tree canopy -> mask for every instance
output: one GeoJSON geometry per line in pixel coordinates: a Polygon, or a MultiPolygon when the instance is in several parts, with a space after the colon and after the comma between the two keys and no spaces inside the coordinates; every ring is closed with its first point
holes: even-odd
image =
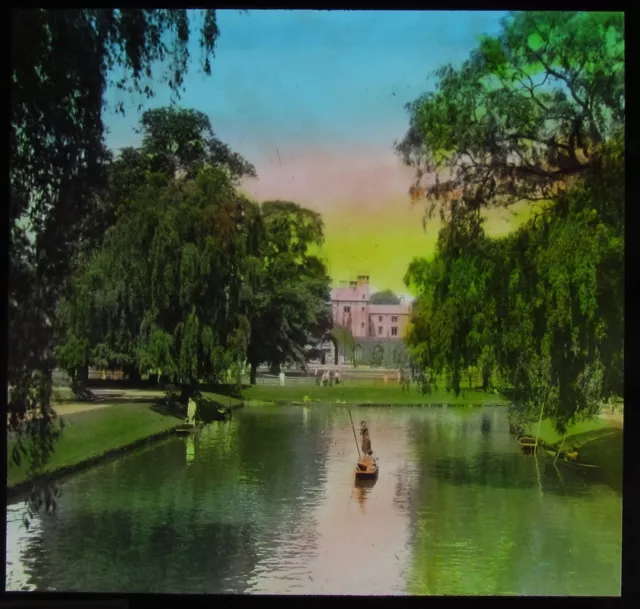
{"type": "Polygon", "coordinates": [[[622,13],[586,12],[531,12],[512,13],[503,23],[502,32],[497,36],[485,36],[478,47],[459,68],[447,64],[437,71],[435,89],[409,104],[410,128],[396,148],[406,163],[416,169],[415,182],[410,191],[415,201],[427,197],[429,215],[438,209],[445,217],[467,212],[476,213],[487,205],[509,205],[520,200],[550,199],[561,188],[600,162],[604,144],[624,123],[624,17],[622,13]]]}
{"type": "Polygon", "coordinates": [[[370,304],[382,304],[393,305],[400,304],[400,298],[391,290],[382,290],[384,291],[377,292],[372,295],[370,299],[370,304]]]}
{"type": "Polygon", "coordinates": [[[305,358],[305,346],[319,342],[332,327],[330,307],[330,280],[324,263],[309,252],[311,246],[321,244],[323,240],[323,223],[320,214],[288,201],[267,201],[260,206],[264,230],[260,253],[260,261],[253,284],[253,299],[251,305],[251,339],[248,349],[247,357],[251,367],[251,379],[254,383],[257,365],[268,361],[275,369],[288,360],[303,362],[305,358]]]}
{"type": "Polygon", "coordinates": [[[430,390],[438,374],[445,373],[447,387],[459,393],[462,374],[472,366],[481,368],[485,389],[496,374],[512,390],[513,408],[527,420],[542,409],[563,433],[573,421],[593,415],[604,398],[622,393],[623,322],[624,181],[623,16],[599,13],[520,13],[510,16],[498,37],[486,37],[459,70],[449,66],[440,70],[436,89],[411,105],[411,129],[398,149],[415,168],[418,183],[428,171],[432,172],[432,187],[413,186],[413,197],[428,196],[427,216],[439,208],[444,222],[432,260],[415,259],[404,281],[419,293],[408,338],[413,358],[427,371],[424,390],[430,390]],[[531,219],[506,238],[489,238],[484,231],[482,211],[492,205],[509,205],[519,200],[544,200],[531,219]]]}
{"type": "MultiPolygon", "coordinates": [[[[188,46],[193,25],[186,10],[90,9],[57,10],[33,9],[11,11],[12,41],[9,222],[10,228],[8,338],[8,369],[10,428],[31,442],[18,442],[14,458],[27,458],[35,467],[51,454],[52,415],[50,408],[53,328],[58,303],[68,284],[71,268],[90,231],[96,231],[90,221],[107,180],[106,165],[108,155],[103,144],[103,114],[106,87],[111,83],[126,93],[137,92],[148,97],[153,95],[155,83],[165,82],[177,96],[182,90],[189,59],[188,46]],[[164,65],[167,71],[157,79],[157,64],[164,65]]],[[[200,39],[203,71],[209,74],[218,32],[215,10],[206,10],[200,17],[200,39]]]]}
{"type": "Polygon", "coordinates": [[[191,181],[172,181],[167,184],[151,182],[137,194],[132,208],[108,231],[103,244],[77,279],[75,295],[66,305],[70,320],[58,357],[69,368],[84,365],[131,365],[141,371],[160,370],[174,381],[187,385],[197,385],[201,380],[219,381],[232,363],[244,357],[250,328],[241,291],[250,269],[252,234],[258,212],[257,207],[237,194],[225,173],[215,168],[205,168],[191,181]]]}

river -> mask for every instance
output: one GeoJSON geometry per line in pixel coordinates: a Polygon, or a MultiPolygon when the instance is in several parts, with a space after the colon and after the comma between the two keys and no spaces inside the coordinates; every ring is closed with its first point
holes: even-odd
{"type": "Polygon", "coordinates": [[[22,502],[7,507],[7,589],[98,592],[431,595],[620,595],[622,497],[593,470],[520,455],[502,408],[374,407],[352,409],[354,421],[368,420],[374,450],[381,464],[379,480],[360,487],[354,484],[356,449],[348,412],[343,406],[246,407],[231,422],[210,424],[197,437],[174,437],[64,479],[56,516],[37,518],[28,533],[21,525],[22,502]]]}

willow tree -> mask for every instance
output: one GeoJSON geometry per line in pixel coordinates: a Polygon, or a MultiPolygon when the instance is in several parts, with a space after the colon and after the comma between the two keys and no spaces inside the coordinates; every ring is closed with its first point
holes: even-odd
{"type": "MultiPolygon", "coordinates": [[[[150,97],[159,76],[177,95],[182,91],[189,58],[188,48],[192,26],[186,10],[86,9],[61,10],[33,9],[11,11],[12,41],[9,222],[10,228],[8,343],[9,427],[20,436],[13,459],[27,459],[36,470],[52,453],[51,371],[53,366],[52,335],[57,304],[67,284],[70,269],[105,180],[103,134],[104,93],[111,82],[126,94],[134,91],[150,97]],[[168,69],[163,75],[155,68],[160,64],[168,69]]],[[[209,74],[218,31],[214,10],[206,11],[201,21],[202,68],[209,74]]]]}
{"type": "Polygon", "coordinates": [[[434,261],[414,263],[407,278],[421,294],[414,312],[410,341],[414,354],[424,365],[447,372],[450,387],[458,393],[462,368],[475,363],[488,372],[495,368],[513,386],[515,403],[526,415],[544,408],[561,430],[578,418],[592,414],[602,397],[622,391],[622,258],[624,226],[624,56],[623,15],[605,13],[530,13],[513,14],[504,22],[500,36],[485,38],[460,69],[447,66],[439,70],[436,88],[409,106],[412,125],[397,150],[416,171],[416,180],[410,191],[414,200],[427,199],[427,219],[438,210],[444,223],[434,261]],[[493,206],[507,207],[519,201],[544,201],[531,221],[505,240],[488,240],[482,228],[483,211],[493,206]]]}
{"type": "MultiPolygon", "coordinates": [[[[102,250],[98,248],[90,263],[78,264],[73,295],[62,303],[58,327],[60,338],[57,352],[59,362],[76,381],[78,369],[87,369],[89,365],[106,368],[120,366],[135,379],[140,375],[141,363],[137,354],[136,340],[148,306],[148,283],[125,285],[126,281],[144,277],[148,250],[155,246],[150,238],[140,240],[140,236],[156,229],[147,223],[160,209],[152,209],[150,218],[145,218],[145,206],[140,203],[158,190],[165,196],[175,188],[179,189],[200,176],[209,175],[203,170],[214,167],[217,178],[206,186],[206,201],[211,205],[221,197],[236,200],[235,189],[242,178],[256,176],[254,167],[215,136],[208,116],[192,109],[171,107],[149,110],[143,113],[141,120],[141,147],[124,149],[108,164],[109,183],[101,202],[102,215],[95,219],[107,236],[119,235],[122,240],[117,244],[119,259],[125,260],[118,270],[121,279],[110,293],[113,303],[125,302],[126,310],[112,309],[101,301],[103,290],[101,282],[113,275],[113,240],[102,250]],[[118,311],[115,319],[108,318],[108,311],[118,311]],[[117,231],[107,231],[115,223],[119,223],[117,231]]],[[[242,230],[252,233],[251,216],[241,219],[242,230]]],[[[199,218],[193,217],[190,221],[197,222],[199,218]]]]}
{"type": "Polygon", "coordinates": [[[247,280],[252,256],[252,231],[258,216],[257,207],[240,196],[223,169],[209,167],[201,170],[193,180],[168,180],[159,175],[137,193],[130,209],[106,234],[103,245],[77,280],[73,313],[65,346],[69,357],[85,357],[129,364],[141,371],[160,370],[174,382],[183,385],[185,401],[202,380],[218,382],[232,363],[244,359],[250,329],[243,289],[247,280]]]}
{"type": "Polygon", "coordinates": [[[412,354],[432,376],[445,372],[448,388],[459,394],[463,370],[475,364],[490,374],[496,371],[512,389],[513,410],[525,420],[530,420],[541,410],[554,421],[560,434],[574,421],[593,415],[604,399],[623,395],[624,317],[623,261],[624,255],[624,158],[621,138],[612,142],[603,153],[602,168],[557,197],[544,211],[505,238],[491,239],[482,234],[469,240],[468,235],[442,230],[434,260],[414,260],[405,280],[419,293],[408,338],[412,354]]]}

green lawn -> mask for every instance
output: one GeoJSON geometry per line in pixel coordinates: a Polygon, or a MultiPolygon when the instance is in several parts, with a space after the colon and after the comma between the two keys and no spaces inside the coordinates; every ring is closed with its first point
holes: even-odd
{"type": "MultiPolygon", "coordinates": [[[[567,434],[565,441],[565,448],[569,446],[574,446],[578,447],[580,443],[576,443],[576,439],[584,434],[605,429],[610,429],[611,425],[606,420],[596,417],[596,418],[578,423],[569,428],[567,434]]],[[[551,420],[547,419],[543,419],[540,428],[540,438],[547,444],[551,446],[558,444],[562,441],[562,434],[557,433],[551,420]]],[[[525,431],[530,434],[536,435],[538,426],[537,423],[532,423],[525,431]]]]}
{"type": "MultiPolygon", "coordinates": [[[[596,416],[596,418],[578,423],[569,429],[563,445],[563,451],[571,447],[578,449],[580,463],[598,466],[613,488],[622,491],[623,449],[623,430],[605,419],[596,416]]],[[[552,447],[558,448],[563,437],[556,432],[551,421],[544,419],[541,424],[540,437],[543,442],[552,447]]],[[[536,434],[537,424],[533,424],[527,429],[527,433],[536,434]]]]}
{"type": "Polygon", "coordinates": [[[320,387],[316,385],[291,385],[286,387],[257,385],[243,391],[243,399],[265,402],[273,402],[286,401],[292,402],[315,401],[329,403],[344,402],[348,403],[399,404],[472,404],[476,405],[491,404],[507,404],[506,400],[495,394],[471,389],[465,390],[457,397],[441,389],[429,394],[423,394],[414,387],[408,392],[402,391],[397,384],[390,385],[356,384],[347,383],[336,387],[320,387]]]}
{"type": "MultiPolygon", "coordinates": [[[[88,459],[135,442],[151,435],[168,430],[181,422],[178,418],[161,414],[151,409],[149,404],[119,403],[104,408],[72,414],[63,417],[65,424],[62,437],[56,446],[55,452],[45,469],[48,473],[63,467],[74,465],[88,459]]],[[[11,487],[28,479],[25,465],[17,466],[10,461],[11,452],[16,440],[8,440],[8,467],[7,486],[11,487]]]]}

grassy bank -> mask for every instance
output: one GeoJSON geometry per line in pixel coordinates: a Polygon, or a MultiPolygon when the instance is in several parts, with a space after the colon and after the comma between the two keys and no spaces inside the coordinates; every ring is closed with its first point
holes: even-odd
{"type": "Polygon", "coordinates": [[[321,387],[314,385],[299,386],[291,385],[286,387],[257,385],[243,391],[243,398],[250,401],[263,402],[293,402],[314,401],[328,403],[344,402],[354,404],[448,404],[452,405],[471,404],[475,405],[496,404],[507,404],[506,400],[499,395],[472,389],[463,390],[460,396],[456,396],[441,389],[425,395],[413,387],[410,392],[402,391],[398,385],[380,385],[354,384],[349,383],[335,387],[321,387]]]}
{"type": "MultiPolygon", "coordinates": [[[[107,407],[75,413],[63,417],[65,424],[62,437],[56,445],[55,452],[45,469],[45,473],[52,473],[64,468],[70,467],[113,451],[160,433],[168,431],[182,422],[178,419],[152,410],[149,404],[129,403],[117,403],[107,407]]],[[[24,464],[18,466],[10,462],[11,452],[16,440],[10,439],[8,443],[8,458],[7,487],[12,487],[27,481],[28,472],[24,464]]]]}
{"type": "MultiPolygon", "coordinates": [[[[571,447],[577,449],[579,453],[578,463],[595,466],[600,469],[611,486],[621,491],[622,487],[623,453],[623,431],[621,427],[606,419],[598,417],[591,420],[581,422],[569,428],[563,446],[563,451],[571,447]]],[[[542,420],[540,432],[540,439],[547,447],[557,450],[562,442],[562,435],[557,433],[550,420],[542,420]]],[[[537,430],[537,423],[528,427],[527,433],[535,434],[537,430]]]]}

